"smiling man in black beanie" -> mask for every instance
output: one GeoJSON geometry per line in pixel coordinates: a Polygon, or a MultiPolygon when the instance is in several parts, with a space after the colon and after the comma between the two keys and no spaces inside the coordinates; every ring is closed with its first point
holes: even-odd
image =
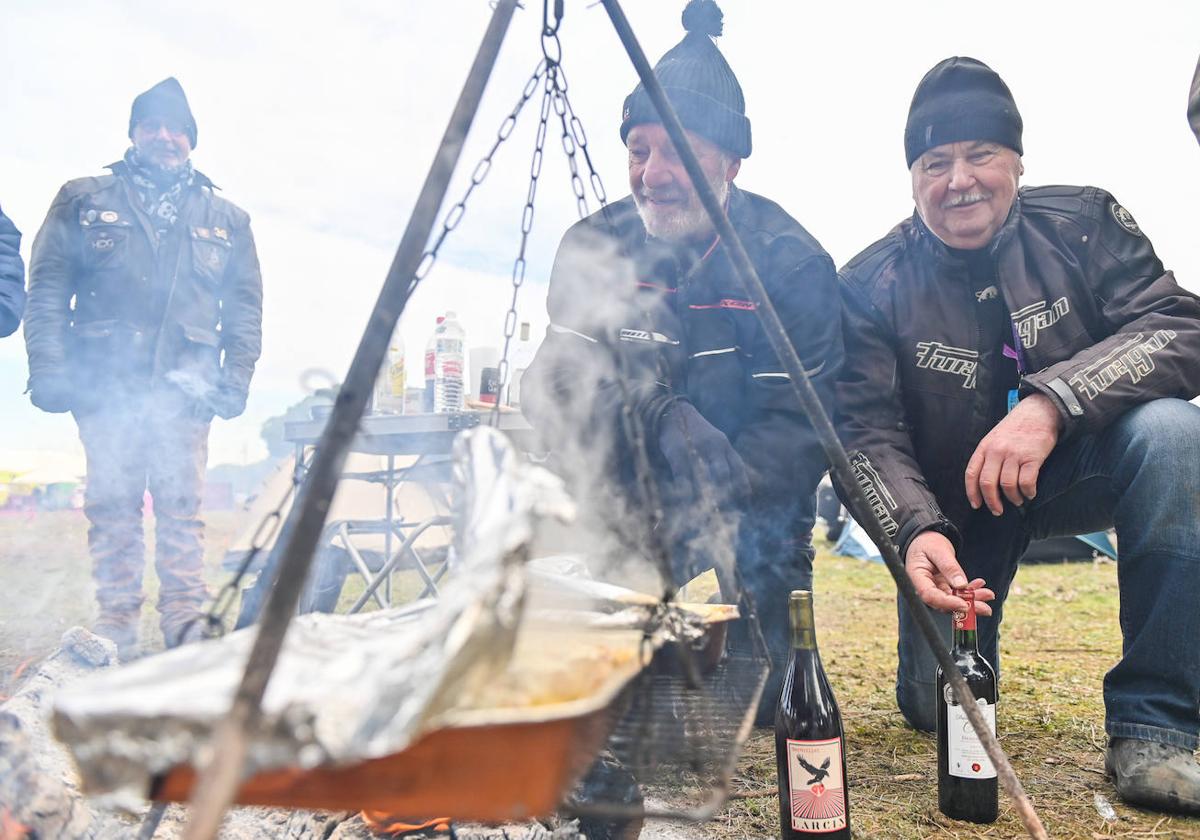
{"type": "Polygon", "coordinates": [[[203,578],[203,522],[198,518],[213,415],[228,419],[241,415],[261,344],[261,276],[247,214],[217,194],[215,185],[192,166],[190,155],[198,140],[196,123],[180,83],[169,77],[135,98],[129,120],[130,147],[108,174],[69,181],[60,189],[33,244],[25,331],[32,403],[48,412],[72,412],[88,459],[85,507],[99,610],[96,632],[116,641],[122,659],[136,655],[143,595],[143,496],[148,488],[153,499],[161,629],[167,646],[177,645],[202,629],[198,620],[208,595],[203,578]]]}
{"type": "MultiPolygon", "coordinates": [[[[904,560],[910,577],[927,607],[942,614],[966,607],[952,589],[975,588],[981,653],[1000,671],[998,641],[1003,605],[1020,557],[1031,539],[1117,528],[1124,656],[1104,679],[1109,770],[1123,799],[1165,810],[1200,813],[1200,770],[1191,754],[1200,742],[1200,476],[1200,408],[1186,401],[1200,392],[1200,299],[1180,288],[1131,214],[1103,189],[1064,186],[1017,188],[1023,169],[1022,120],[1009,88],[990,67],[973,58],[951,57],[931,68],[916,89],[903,138],[917,211],[843,268],[845,362],[838,386],[839,427],[861,485],[904,560]]],[[[902,602],[896,699],[904,715],[917,728],[932,730],[936,721],[935,662],[902,602]]],[[[950,621],[937,615],[949,645],[950,621]]]]}
{"type": "MultiPolygon", "coordinates": [[[[630,196],[575,225],[562,239],[550,281],[548,335],[522,382],[523,410],[559,456],[564,472],[586,497],[606,496],[589,508],[626,511],[627,516],[608,515],[608,527],[642,546],[665,541],[679,583],[710,565],[731,567],[733,555],[756,600],[778,679],[788,652],[787,592],[811,586],[814,492],[826,466],[819,444],[759,323],[755,305],[737,279],[726,246],[716,233],[642,84],[624,100],[619,134],[627,148],[630,196]],[[636,468],[643,454],[667,508],[663,522],[652,522],[636,468]],[[623,420],[626,411],[643,434],[623,420]]],[[[711,187],[722,202],[821,397],[829,407],[841,347],[834,263],[813,237],[776,203],[733,186],[743,160],[752,153],[751,128],[741,84],[713,40],[723,32],[722,11],[710,0],[692,0],[683,11],[684,38],[662,56],[654,71],[679,115],[711,187]]],[[[764,693],[758,722],[771,725],[780,685],[773,680],[764,693]]]]}

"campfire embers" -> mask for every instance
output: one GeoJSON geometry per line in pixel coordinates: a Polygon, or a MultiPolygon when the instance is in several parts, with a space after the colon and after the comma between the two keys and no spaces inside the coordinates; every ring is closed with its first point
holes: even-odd
{"type": "Polygon", "coordinates": [[[369,811],[363,810],[360,815],[367,827],[377,834],[388,836],[400,836],[409,835],[419,832],[439,833],[444,834],[448,833],[450,828],[450,819],[445,817],[422,820],[416,820],[379,811],[369,811]]]}
{"type": "Polygon", "coordinates": [[[9,807],[5,807],[0,810],[0,840],[20,840],[29,836],[31,829],[20,822],[13,817],[9,807]]]}
{"type": "MultiPolygon", "coordinates": [[[[8,681],[9,684],[14,686],[18,684],[22,675],[28,667],[33,661],[32,656],[23,660],[14,670],[8,681]]],[[[0,694],[0,703],[9,700],[9,695],[5,694],[0,694]]],[[[3,836],[0,834],[0,840],[4,840],[3,836]]]]}

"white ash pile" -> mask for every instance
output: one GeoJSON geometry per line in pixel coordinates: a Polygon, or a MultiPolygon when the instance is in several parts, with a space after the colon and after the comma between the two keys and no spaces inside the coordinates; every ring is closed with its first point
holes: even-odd
{"type": "MultiPolygon", "coordinates": [[[[116,645],[77,626],[64,633],[59,648],[36,666],[14,694],[0,706],[0,836],[6,838],[55,838],[59,840],[96,840],[135,837],[150,803],[143,802],[117,803],[87,799],[79,790],[77,771],[67,751],[51,734],[49,721],[52,696],[61,687],[117,664],[116,645]]],[[[288,834],[290,821],[303,825],[310,815],[254,809],[238,809],[231,811],[222,829],[222,837],[231,840],[272,840],[285,836],[305,840],[323,835],[288,834]]],[[[154,838],[169,840],[180,836],[184,812],[178,807],[170,809],[154,838]]]]}
{"type": "Polygon", "coordinates": [[[64,635],[60,649],[43,661],[14,694],[0,708],[0,815],[6,819],[6,832],[20,838],[26,832],[41,837],[53,837],[68,840],[105,836],[106,828],[116,837],[118,824],[105,822],[91,811],[78,790],[72,763],[66,752],[51,736],[48,723],[49,695],[58,687],[94,670],[115,663],[116,649],[113,643],[95,636],[80,628],[73,628],[64,635]]]}

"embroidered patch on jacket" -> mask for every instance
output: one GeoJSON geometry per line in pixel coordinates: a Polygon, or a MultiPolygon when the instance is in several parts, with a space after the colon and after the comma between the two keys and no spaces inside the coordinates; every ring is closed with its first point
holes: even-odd
{"type": "Polygon", "coordinates": [[[997,287],[993,285],[991,285],[981,290],[974,293],[978,303],[980,303],[997,298],[999,294],[997,287]]]}
{"type": "Polygon", "coordinates": [[[945,345],[937,341],[917,342],[916,367],[963,377],[962,388],[975,389],[978,353],[972,350],[945,345]]]}
{"type": "Polygon", "coordinates": [[[1074,374],[1068,381],[1091,401],[1119,380],[1128,377],[1131,382],[1136,384],[1155,370],[1153,355],[1167,346],[1178,335],[1173,330],[1159,330],[1146,340],[1144,333],[1136,334],[1096,361],[1074,374]]]}
{"type": "Polygon", "coordinates": [[[1053,325],[1070,311],[1069,303],[1065,295],[1051,304],[1044,300],[1034,303],[1010,313],[1015,329],[1024,347],[1029,348],[1036,346],[1041,331],[1053,325]]]}
{"type": "Polygon", "coordinates": [[[1129,233],[1136,236],[1143,236],[1142,232],[1131,213],[1118,203],[1114,201],[1110,205],[1111,213],[1118,224],[1129,233]]]}
{"type": "Polygon", "coordinates": [[[890,512],[897,509],[896,501],[867,456],[861,452],[854,452],[849,459],[855,475],[856,481],[862,490],[874,514],[889,537],[894,537],[899,529],[898,524],[890,512]]]}

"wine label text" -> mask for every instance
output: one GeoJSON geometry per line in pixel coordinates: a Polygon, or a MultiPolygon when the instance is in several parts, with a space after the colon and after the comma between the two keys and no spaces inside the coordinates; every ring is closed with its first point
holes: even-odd
{"type": "MultiPolygon", "coordinates": [[[[969,779],[987,779],[996,778],[997,773],[980,740],[962,707],[954,703],[947,703],[948,771],[951,776],[969,779]]],[[[996,706],[980,698],[978,702],[978,707],[993,734],[996,732],[996,706]]]]}

